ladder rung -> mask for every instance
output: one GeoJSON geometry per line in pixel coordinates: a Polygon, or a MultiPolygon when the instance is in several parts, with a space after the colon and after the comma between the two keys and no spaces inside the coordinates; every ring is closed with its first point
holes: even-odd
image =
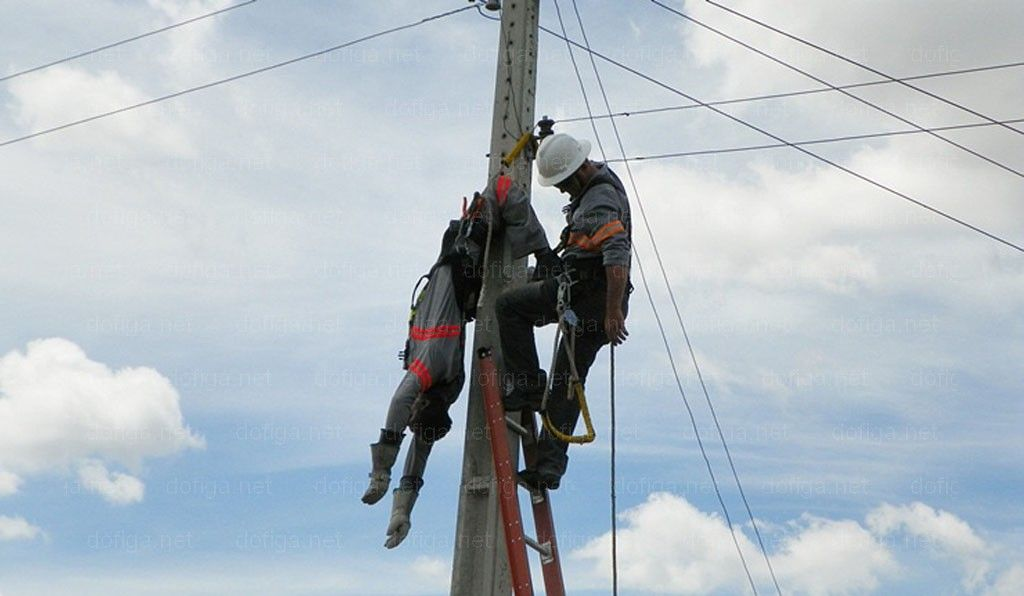
{"type": "Polygon", "coordinates": [[[509,416],[506,415],[505,420],[508,427],[514,432],[525,438],[532,438],[532,434],[523,426],[514,420],[509,416]]]}
{"type": "Polygon", "coordinates": [[[541,544],[532,538],[524,535],[524,539],[527,545],[532,548],[540,554],[542,563],[546,564],[552,561],[553,559],[550,542],[541,544]]]}

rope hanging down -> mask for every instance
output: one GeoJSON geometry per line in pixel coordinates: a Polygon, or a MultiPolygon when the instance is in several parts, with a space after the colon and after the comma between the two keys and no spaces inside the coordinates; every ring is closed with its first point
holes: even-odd
{"type": "MultiPolygon", "coordinates": [[[[1020,252],[1024,253],[1023,247],[910,196],[823,156],[806,149],[749,122],[697,99],[693,96],[608,56],[585,47],[577,42],[570,40],[571,44],[586,50],[597,57],[658,86],[709,109],[735,122],[762,134],[813,158],[831,166],[899,198],[933,213],[1020,252]]],[[[556,32],[544,26],[539,26],[542,31],[561,39],[566,39],[556,32]]]]}
{"type": "Polygon", "coordinates": [[[0,147],[6,146],[118,114],[231,82],[300,62],[404,30],[414,28],[432,21],[442,19],[472,9],[474,4],[462,8],[446,11],[403,25],[390,28],[337,45],[223,79],[214,81],[141,102],[64,124],[0,142],[0,147]]]}
{"type": "Polygon", "coordinates": [[[210,12],[182,21],[125,39],[72,55],[41,65],[0,77],[0,82],[4,82],[30,73],[39,71],[53,66],[71,61],[123,45],[179,27],[253,4],[258,0],[248,0],[243,2],[210,12]]]}
{"type": "MultiPolygon", "coordinates": [[[[743,569],[754,595],[758,593],[747,563],[739,544],[734,525],[723,497],[698,428],[694,414],[681,384],[666,333],[660,319],[641,260],[634,247],[638,265],[648,298],[655,316],[671,365],[678,389],[685,405],[703,458],[728,526],[730,534],[743,569]]],[[[574,8],[591,64],[602,95],[607,112],[612,112],[604,85],[590,49],[584,25],[577,6],[574,0],[574,8]]],[[[661,261],[656,242],[645,213],[642,199],[639,192],[628,160],[625,164],[632,189],[636,197],[657,257],[660,265],[661,261]]],[[[625,150],[615,120],[610,118],[621,155],[625,156],[625,150]]],[[[667,275],[662,264],[662,274],[668,286],[667,275]]]]}
{"type": "Polygon", "coordinates": [[[820,51],[886,79],[891,82],[897,83],[934,99],[983,119],[993,124],[1000,124],[1005,128],[1019,134],[1024,134],[1024,131],[1002,124],[990,117],[975,110],[899,79],[895,78],[888,74],[865,64],[842,55],[834,51],[773,26],[711,0],[705,0],[711,5],[776,33],[820,51]]]}
{"type": "MultiPolygon", "coordinates": [[[[708,407],[713,419],[734,480],[745,507],[774,586],[779,596],[782,594],[769,556],[734,463],[701,372],[698,362],[671,285],[655,240],[653,230],[646,215],[634,177],[627,161],[625,161],[628,175],[639,205],[645,226],[651,239],[655,255],[678,322],[684,337],[708,407]]],[[[607,112],[612,112],[609,100],[592,54],[588,52],[607,112]]],[[[575,0],[572,1],[584,42],[589,51],[590,46],[582,20],[575,0]]],[[[621,154],[625,159],[625,149],[614,118],[610,119],[621,154]]]]}
{"type": "Polygon", "coordinates": [[[973,155],[984,161],[1020,177],[1024,179],[1024,173],[944,136],[922,126],[892,111],[837,86],[811,73],[705,23],[691,16],[666,5],[658,0],[649,0],[654,4],[679,17],[695,24],[776,63],[828,87],[860,103],[909,125],[969,154],[973,155]]]}

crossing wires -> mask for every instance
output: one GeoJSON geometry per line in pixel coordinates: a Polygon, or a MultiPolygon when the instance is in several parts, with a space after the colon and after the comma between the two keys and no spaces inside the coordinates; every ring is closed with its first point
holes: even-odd
{"type": "Polygon", "coordinates": [[[46,69],[56,65],[75,60],[152,36],[243,7],[253,5],[258,0],[249,0],[233,5],[150,31],[92,49],[80,52],[57,60],[0,77],[0,82],[4,82],[21,76],[46,69]]]}
{"type": "MultiPolygon", "coordinates": [[[[937,133],[933,130],[924,128],[909,119],[833,84],[811,73],[735,37],[687,14],[671,7],[658,0],[650,0],[650,2],[679,17],[735,43],[769,60],[796,72],[875,110],[887,115],[930,135],[950,145],[1024,179],[1024,172],[1020,171],[937,133]]],[[[992,121],[997,124],[1006,125],[992,121]]]]}
{"type": "MultiPolygon", "coordinates": [[[[571,44],[588,52],[601,59],[673,93],[702,106],[724,117],[798,151],[810,157],[833,167],[899,198],[1015,250],[1024,254],[1024,247],[921,201],[824,156],[791,142],[752,123],[698,99],[692,95],[595,50],[590,49],[575,41],[570,40],[571,44]]],[[[540,29],[551,35],[561,39],[566,37],[542,25],[540,29]]]]}
{"type": "MultiPolygon", "coordinates": [[[[767,551],[738,474],[705,383],[673,290],[669,281],[662,257],[631,167],[627,158],[621,135],[614,117],[608,117],[635,197],[647,232],[650,238],[658,266],[672,303],[677,321],[683,334],[689,353],[715,424],[735,482],[745,506],[774,586],[777,592],[781,596],[781,591],[767,551]]],[[[673,372],[679,392],[683,400],[701,453],[728,526],[736,550],[753,593],[757,594],[757,588],[738,541],[737,532],[734,526],[701,436],[695,415],[680,381],[669,341],[657,311],[639,255],[637,260],[647,295],[652,307],[673,372]]],[[[612,115],[610,102],[586,34],[586,30],[576,0],[571,0],[584,44],[607,112],[612,115]]]]}
{"type": "Polygon", "coordinates": [[[317,57],[404,30],[410,29],[472,9],[476,5],[468,5],[462,8],[455,9],[435,14],[410,23],[389,28],[320,50],[235,75],[196,86],[158,97],[45,129],[0,142],[0,148],[101,119],[147,106],[263,73],[317,57]]]}
{"type": "Polygon", "coordinates": [[[821,45],[785,31],[734,9],[730,8],[712,0],[706,0],[708,4],[769,30],[855,66],[920,93],[946,104],[959,109],[994,124],[998,124],[1015,133],[1024,135],[1024,131],[1011,127],[975,110],[917,86],[911,84],[904,80],[898,79],[880,70],[840,54],[821,45]]]}

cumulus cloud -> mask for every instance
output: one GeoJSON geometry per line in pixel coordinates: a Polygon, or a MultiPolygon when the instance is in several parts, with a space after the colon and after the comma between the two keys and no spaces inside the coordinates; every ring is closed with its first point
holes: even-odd
{"type": "Polygon", "coordinates": [[[20,517],[12,517],[0,515],[0,541],[27,540],[33,539],[41,534],[41,530],[20,517]]]}
{"type": "MultiPolygon", "coordinates": [[[[744,580],[727,525],[715,514],[705,514],[684,499],[667,493],[654,493],[642,504],[621,514],[626,526],[618,532],[619,576],[624,587],[690,594],[699,594],[727,588],[742,590],[744,580]]],[[[610,577],[611,560],[610,533],[595,539],[571,553],[572,560],[593,562],[593,575],[605,579],[610,577]]],[[[755,556],[756,548],[741,534],[736,534],[743,550],[755,556]]]]}
{"type": "Polygon", "coordinates": [[[187,449],[203,447],[204,441],[184,424],[177,392],[167,379],[149,367],[127,368],[115,371],[103,364],[89,359],[80,347],[67,339],[51,338],[31,341],[24,352],[14,350],[0,358],[0,487],[8,494],[15,492],[24,476],[77,467],[84,486],[114,503],[136,502],[143,497],[143,485],[138,479],[123,473],[110,473],[103,462],[111,462],[136,470],[146,458],[165,456],[187,449]]]}
{"type": "MultiPolygon", "coordinates": [[[[990,595],[1018,594],[1024,582],[1024,566],[1010,565],[989,585],[990,571],[996,566],[995,549],[978,536],[967,523],[954,515],[918,502],[903,506],[881,505],[869,512],[864,523],[849,519],[832,520],[806,514],[797,519],[782,525],[761,524],[762,536],[775,535],[767,544],[779,544],[769,553],[779,582],[786,592],[814,596],[856,594],[884,591],[885,581],[899,579],[906,568],[885,539],[895,532],[904,531],[925,539],[937,548],[926,551],[929,556],[952,557],[961,562],[963,585],[968,592],[990,595]]],[[[618,535],[619,576],[625,588],[683,594],[701,594],[719,591],[740,592],[747,584],[725,521],[716,514],[703,513],[684,498],[667,493],[654,493],[643,503],[619,515],[625,523],[618,535]]],[[[610,578],[611,559],[610,534],[603,534],[570,553],[569,560],[584,566],[578,576],[594,578],[593,588],[603,587],[610,578]]],[[[771,580],[757,546],[742,533],[735,535],[757,585],[771,591],[771,580]]]]}
{"type": "Polygon", "coordinates": [[[115,504],[127,504],[142,501],[144,494],[144,484],[138,479],[130,475],[118,472],[111,473],[100,461],[91,460],[83,463],[79,468],[78,473],[80,481],[85,489],[101,495],[108,501],[115,504]]]}
{"type": "Polygon", "coordinates": [[[895,558],[888,548],[860,524],[852,520],[830,520],[806,515],[796,526],[797,532],[785,539],[778,553],[774,554],[774,565],[780,580],[787,589],[796,593],[814,595],[862,593],[876,589],[883,578],[893,575],[898,568],[895,558]]]}
{"type": "Polygon", "coordinates": [[[992,554],[990,548],[980,536],[963,520],[948,512],[934,509],[924,503],[916,502],[908,505],[898,506],[883,504],[868,514],[867,523],[873,532],[879,535],[887,535],[902,531],[914,537],[926,539],[936,551],[957,561],[962,565],[964,571],[963,584],[968,589],[976,589],[983,584],[990,569],[989,558],[992,554]]]}

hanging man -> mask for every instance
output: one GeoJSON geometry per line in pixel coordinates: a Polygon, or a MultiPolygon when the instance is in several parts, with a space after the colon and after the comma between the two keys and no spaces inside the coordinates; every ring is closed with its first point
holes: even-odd
{"type": "Polygon", "coordinates": [[[531,207],[526,193],[505,176],[495,177],[484,193],[475,195],[473,204],[460,219],[450,221],[443,238],[440,255],[424,278],[427,282],[417,296],[415,288],[409,323],[409,332],[403,356],[406,372],[393,394],[378,442],[371,445],[372,470],[362,502],[374,505],[386,495],[391,481],[391,470],[397,459],[406,428],[413,434],[399,486],[394,490],[392,509],[385,546],[393,549],[404,540],[411,527],[410,515],[423,483],[423,476],[433,443],[446,435],[453,424],[447,412],[460,393],[465,379],[463,360],[466,322],[473,320],[482,280],[484,254],[489,235],[484,215],[485,202],[497,207],[499,216],[494,223],[503,230],[509,242],[513,258],[522,258],[533,252],[541,261],[553,255],[543,229],[531,207]]]}
{"type": "MultiPolygon", "coordinates": [[[[625,319],[628,307],[629,270],[631,254],[631,226],[628,199],[621,181],[607,165],[589,161],[590,143],[560,132],[542,140],[537,157],[539,184],[554,187],[571,198],[565,210],[567,223],[559,246],[570,285],[570,307],[579,320],[575,326],[575,366],[581,385],[601,346],[607,343],[617,345],[626,340],[625,319]]],[[[505,410],[540,410],[549,379],[539,365],[533,328],[558,321],[557,305],[559,286],[566,278],[562,276],[549,277],[507,290],[498,297],[496,305],[504,364],[505,410]]],[[[563,337],[551,378],[546,410],[549,420],[560,433],[571,434],[579,417],[580,404],[569,391],[571,367],[564,346],[568,338],[563,337]]],[[[536,467],[522,471],[520,478],[533,488],[557,489],[567,466],[567,444],[545,430],[540,434],[536,467]]]]}

